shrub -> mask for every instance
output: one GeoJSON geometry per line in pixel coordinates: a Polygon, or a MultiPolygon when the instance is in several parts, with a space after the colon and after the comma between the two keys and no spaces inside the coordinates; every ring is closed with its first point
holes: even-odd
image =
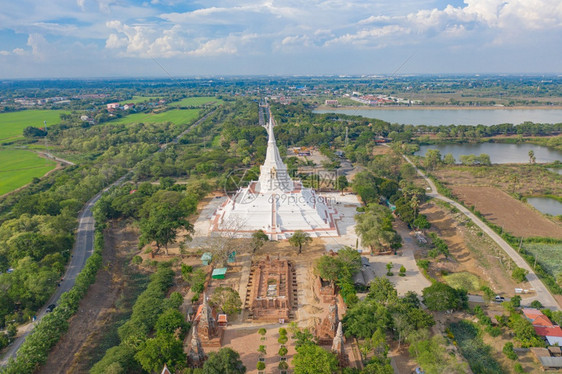
{"type": "Polygon", "coordinates": [[[260,371],[265,369],[266,366],[264,362],[259,361],[256,366],[257,370],[261,370],[260,371]]]}
{"type": "Polygon", "coordinates": [[[283,346],[281,346],[278,352],[278,355],[281,356],[286,356],[288,352],[288,351],[287,347],[283,346]]]}
{"type": "Polygon", "coordinates": [[[266,334],[266,329],[264,328],[260,328],[258,331],[259,334],[263,336],[266,334]]]}
{"type": "Polygon", "coordinates": [[[418,260],[417,263],[418,267],[419,267],[427,271],[429,267],[430,263],[430,261],[428,260],[418,260]]]}
{"type": "Polygon", "coordinates": [[[406,272],[406,268],[402,265],[399,270],[399,276],[405,277],[403,276],[407,275],[405,274],[406,272]]]}
{"type": "Polygon", "coordinates": [[[287,330],[284,328],[280,328],[279,331],[280,336],[287,336],[287,330]]]}
{"type": "Polygon", "coordinates": [[[136,265],[140,265],[143,261],[142,257],[138,255],[137,255],[132,258],[132,263],[136,265]]]}
{"type": "Polygon", "coordinates": [[[286,344],[288,340],[287,336],[280,336],[278,339],[278,343],[282,344],[286,344]]]}
{"type": "Polygon", "coordinates": [[[519,282],[523,282],[526,281],[526,276],[528,272],[528,271],[522,268],[518,267],[516,267],[512,272],[512,278],[519,282]]]}
{"type": "Polygon", "coordinates": [[[537,300],[535,300],[530,303],[530,307],[533,308],[539,309],[543,308],[543,306],[541,302],[537,300]]]}
{"type": "Polygon", "coordinates": [[[282,370],[287,370],[289,366],[287,362],[285,361],[281,361],[278,366],[279,369],[282,370]]]}
{"type": "Polygon", "coordinates": [[[511,305],[516,308],[519,307],[520,307],[521,299],[522,299],[521,296],[517,295],[514,295],[510,300],[511,305]]]}
{"type": "Polygon", "coordinates": [[[502,350],[502,351],[508,358],[512,360],[516,360],[518,357],[513,348],[514,347],[512,342],[507,342],[504,346],[502,350]]]}
{"type": "Polygon", "coordinates": [[[490,336],[495,337],[499,336],[502,332],[500,328],[498,327],[491,326],[487,326],[485,329],[485,330],[490,336]]]}
{"type": "Polygon", "coordinates": [[[525,372],[521,364],[520,363],[516,363],[514,366],[514,369],[516,373],[524,374],[525,372]]]}

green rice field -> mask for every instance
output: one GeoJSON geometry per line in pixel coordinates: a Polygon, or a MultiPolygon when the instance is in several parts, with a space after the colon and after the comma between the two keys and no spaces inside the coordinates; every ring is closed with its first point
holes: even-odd
{"type": "Polygon", "coordinates": [[[60,114],[67,112],[63,110],[24,110],[24,111],[0,113],[0,141],[13,140],[23,137],[23,129],[29,126],[38,127],[43,127],[43,121],[47,120],[47,126],[56,124],[60,122],[60,114]]]}
{"type": "Polygon", "coordinates": [[[173,107],[177,106],[182,107],[196,107],[204,105],[213,102],[218,103],[222,103],[224,102],[220,99],[215,98],[217,97],[189,97],[191,98],[186,98],[179,101],[173,102],[169,104],[169,105],[173,107]]]}
{"type": "Polygon", "coordinates": [[[122,123],[126,124],[131,123],[161,123],[170,122],[176,125],[184,124],[188,124],[198,117],[199,113],[199,109],[193,109],[185,110],[175,109],[159,113],[135,113],[112,121],[112,123],[122,123]]]}
{"type": "Polygon", "coordinates": [[[0,195],[4,194],[27,184],[31,182],[36,177],[40,177],[56,166],[54,161],[45,159],[40,157],[35,153],[30,151],[4,148],[0,148],[0,195]]]}
{"type": "Polygon", "coordinates": [[[147,101],[153,101],[159,98],[155,97],[137,96],[136,95],[135,97],[134,95],[132,99],[125,100],[120,102],[120,104],[125,105],[123,104],[131,103],[136,104],[147,101]]]}
{"type": "Polygon", "coordinates": [[[558,273],[562,273],[562,243],[524,243],[523,245],[524,249],[533,254],[539,263],[544,267],[547,272],[556,277],[558,273]]]}

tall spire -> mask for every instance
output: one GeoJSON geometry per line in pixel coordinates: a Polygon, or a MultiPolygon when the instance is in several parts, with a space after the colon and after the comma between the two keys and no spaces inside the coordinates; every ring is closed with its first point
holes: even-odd
{"type": "Polygon", "coordinates": [[[336,354],[339,356],[343,356],[345,353],[344,349],[344,345],[343,330],[341,320],[338,324],[336,336],[334,337],[332,346],[331,350],[336,354]]]}
{"type": "Polygon", "coordinates": [[[191,347],[189,353],[189,358],[192,364],[197,367],[200,367],[205,359],[205,354],[203,350],[201,342],[198,335],[197,324],[193,324],[192,332],[191,347]]]}
{"type": "Polygon", "coordinates": [[[290,177],[286,166],[283,162],[278,149],[275,138],[273,129],[274,125],[274,121],[270,112],[267,126],[268,140],[265,163],[260,168],[260,174],[258,186],[256,189],[259,192],[270,192],[283,193],[293,191],[293,182],[290,177]]]}

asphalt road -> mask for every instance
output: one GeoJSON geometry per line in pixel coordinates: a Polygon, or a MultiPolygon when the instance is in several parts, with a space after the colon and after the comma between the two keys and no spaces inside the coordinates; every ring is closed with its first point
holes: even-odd
{"type": "Polygon", "coordinates": [[[531,286],[536,291],[536,298],[531,298],[525,299],[525,303],[533,299],[539,300],[545,308],[556,310],[561,310],[560,306],[547,288],[538,277],[531,267],[527,263],[511,246],[481,220],[469,210],[457,202],[446,197],[438,193],[435,184],[420,170],[416,166],[407,156],[403,155],[404,159],[414,167],[419,175],[424,178],[432,190],[427,195],[444,201],[452,205],[469,218],[484,232],[502,248],[514,262],[517,266],[528,271],[527,279],[531,286]]]}
{"type": "MultiPolygon", "coordinates": [[[[36,325],[46,314],[45,310],[48,305],[57,304],[60,297],[63,293],[70,290],[75,284],[76,278],[83,268],[87,260],[93,254],[95,221],[92,213],[92,209],[94,205],[106,191],[115,186],[120,185],[129,178],[133,174],[129,172],[101,191],[86,203],[78,217],[79,222],[71,258],[62,281],[56,291],[45,305],[37,316],[37,320],[24,326],[20,327],[19,332],[23,332],[6,349],[3,356],[0,361],[0,366],[5,366],[11,357],[15,357],[19,348],[36,325]]],[[[214,112],[213,110],[194,123],[187,129],[177,136],[171,143],[178,143],[179,139],[198,125],[214,112]]],[[[161,146],[157,152],[163,152],[169,143],[161,146]]]]}

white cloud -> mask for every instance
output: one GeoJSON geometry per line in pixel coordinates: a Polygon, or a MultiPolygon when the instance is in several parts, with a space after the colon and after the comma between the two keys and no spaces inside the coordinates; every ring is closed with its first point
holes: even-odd
{"type": "Polygon", "coordinates": [[[34,57],[40,60],[46,59],[45,58],[50,49],[49,45],[45,38],[40,34],[29,34],[27,42],[27,45],[31,47],[31,52],[34,57]]]}

